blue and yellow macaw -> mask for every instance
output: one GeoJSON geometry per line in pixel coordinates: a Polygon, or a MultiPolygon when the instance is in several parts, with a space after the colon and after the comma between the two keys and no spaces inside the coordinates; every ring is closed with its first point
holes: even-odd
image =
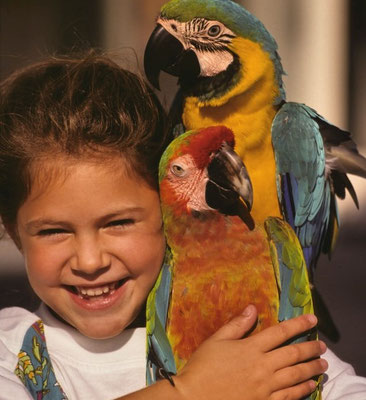
{"type": "MultiPolygon", "coordinates": [[[[161,206],[168,249],[164,265],[157,281],[148,298],[147,307],[148,383],[180,371],[197,347],[207,338],[234,316],[239,315],[248,304],[254,304],[258,311],[258,323],[252,334],[286,319],[306,313],[314,313],[306,265],[300,244],[290,225],[281,219],[274,217],[267,218],[263,224],[254,224],[251,215],[253,192],[251,181],[244,163],[234,151],[234,136],[231,130],[221,125],[190,131],[179,136],[168,146],[161,159],[159,169],[159,179],[161,206]]],[[[309,399],[321,399],[318,389],[309,399]]],[[[311,336],[303,335],[298,341],[306,340],[311,336]]]]}
{"type": "MultiPolygon", "coordinates": [[[[145,51],[145,71],[150,82],[158,89],[160,69],[179,77],[180,88],[171,108],[171,117],[177,134],[185,130],[194,129],[215,125],[226,125],[235,133],[236,145],[235,149],[245,163],[252,181],[254,198],[251,214],[255,223],[262,224],[270,216],[283,218],[292,226],[300,241],[312,282],[314,269],[321,252],[330,254],[335,242],[339,225],[336,196],[343,199],[347,189],[358,208],[357,196],[346,174],[352,173],[366,178],[366,159],[359,154],[350,134],[332,125],[306,105],[286,101],[282,78],[283,70],[276,42],[260,21],[241,6],[230,0],[171,0],[162,7],[156,28],[150,38],[145,51]]],[[[324,332],[333,339],[337,338],[336,327],[327,328],[332,320],[322,321],[327,315],[323,314],[320,320],[324,332]]]]}
{"type": "Polygon", "coordinates": [[[235,149],[245,163],[252,181],[254,198],[251,214],[255,222],[262,224],[269,216],[283,218],[292,226],[301,243],[311,279],[315,265],[321,252],[330,254],[338,231],[338,220],[336,196],[343,199],[347,189],[358,207],[356,194],[346,174],[351,173],[366,178],[366,159],[359,154],[350,134],[332,125],[306,105],[286,101],[282,77],[284,73],[275,40],[260,21],[241,6],[230,0],[171,0],[162,7],[155,29],[150,38],[145,51],[145,69],[147,77],[154,86],[159,88],[159,74],[161,70],[179,77],[179,91],[172,106],[171,115],[177,133],[188,130],[217,125],[225,125],[234,131],[236,142],[235,149]]]}

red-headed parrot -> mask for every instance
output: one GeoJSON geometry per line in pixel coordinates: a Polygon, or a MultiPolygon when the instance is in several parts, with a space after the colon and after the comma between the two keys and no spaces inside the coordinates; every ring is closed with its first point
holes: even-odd
{"type": "MultiPolygon", "coordinates": [[[[148,383],[154,382],[158,377],[179,371],[185,364],[193,352],[202,342],[233,317],[240,314],[248,304],[254,304],[258,311],[258,323],[253,333],[300,314],[313,312],[312,300],[306,266],[300,244],[291,227],[284,221],[275,217],[267,218],[263,224],[254,222],[251,213],[253,191],[251,181],[244,163],[234,151],[234,136],[231,130],[221,125],[198,130],[190,131],[179,136],[168,146],[161,159],[159,169],[159,180],[161,207],[168,249],[164,267],[147,301],[148,383]]],[[[306,340],[308,336],[304,335],[300,340],[306,340]]]]}
{"type": "MultiPolygon", "coordinates": [[[[235,149],[244,162],[251,178],[254,196],[251,214],[256,223],[262,223],[269,216],[284,218],[292,227],[299,238],[312,281],[314,268],[321,252],[330,254],[336,238],[339,226],[336,197],[343,199],[347,189],[358,207],[356,193],[346,173],[355,174],[366,178],[366,159],[359,154],[350,134],[332,125],[306,105],[285,101],[285,92],[282,79],[284,72],[274,39],[260,21],[241,6],[230,0],[172,0],[163,5],[157,21],[157,25],[146,46],[144,63],[146,76],[155,87],[159,88],[159,74],[161,70],[179,77],[178,83],[180,87],[170,112],[177,135],[183,131],[224,124],[234,132],[236,144],[235,149]]],[[[335,340],[337,335],[333,326],[333,332],[324,332],[335,340]]]]}

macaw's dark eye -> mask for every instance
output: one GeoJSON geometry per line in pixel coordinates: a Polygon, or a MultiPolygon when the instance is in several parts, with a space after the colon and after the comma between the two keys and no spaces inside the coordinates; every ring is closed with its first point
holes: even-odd
{"type": "Polygon", "coordinates": [[[215,25],[211,26],[208,30],[208,35],[212,37],[215,37],[219,35],[221,31],[221,29],[219,25],[215,25]]]}

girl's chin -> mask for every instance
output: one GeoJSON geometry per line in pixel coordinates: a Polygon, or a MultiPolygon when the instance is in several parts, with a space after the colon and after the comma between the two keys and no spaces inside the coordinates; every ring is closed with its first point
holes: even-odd
{"type": "Polygon", "coordinates": [[[110,320],[107,315],[91,319],[84,320],[82,324],[78,320],[78,323],[73,325],[80,333],[92,339],[109,339],[117,336],[126,329],[132,329],[146,326],[146,309],[144,304],[139,311],[133,313],[128,319],[124,319],[125,315],[120,315],[117,319],[114,315],[110,320]]]}
{"type": "Polygon", "coordinates": [[[80,333],[89,338],[97,340],[101,340],[110,339],[117,336],[123,331],[124,331],[125,327],[120,327],[120,328],[113,330],[101,328],[102,329],[78,329],[80,333]]]}
{"type": "Polygon", "coordinates": [[[108,318],[108,316],[103,317],[91,318],[75,318],[68,323],[80,333],[85,336],[92,339],[109,339],[117,336],[127,328],[128,328],[131,318],[126,321],[124,319],[124,315],[120,315],[119,317],[113,316],[115,317],[108,318]]]}

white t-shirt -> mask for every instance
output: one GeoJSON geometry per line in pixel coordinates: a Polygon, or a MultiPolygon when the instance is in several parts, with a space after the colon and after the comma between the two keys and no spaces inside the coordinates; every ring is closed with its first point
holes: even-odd
{"type": "Polygon", "coordinates": [[[15,307],[0,310],[0,399],[8,400],[32,398],[21,381],[13,372],[17,363],[17,356],[22,346],[25,333],[35,321],[41,318],[43,322],[47,346],[53,366],[56,378],[65,392],[69,400],[88,400],[97,399],[110,400],[145,387],[146,355],[146,328],[129,329],[124,331],[115,338],[104,340],[95,340],[86,337],[73,328],[59,321],[49,312],[45,306],[41,306],[35,315],[24,309],[15,307]]]}
{"type": "MultiPolygon", "coordinates": [[[[69,400],[114,399],[139,389],[145,386],[145,378],[146,360],[145,351],[146,341],[144,328],[126,330],[116,337],[108,340],[93,340],[82,335],[74,329],[64,324],[52,316],[44,305],[34,314],[24,309],[15,307],[0,310],[0,399],[6,400],[21,399],[31,399],[25,387],[17,376],[13,372],[17,363],[17,355],[22,345],[25,333],[34,322],[40,318],[43,319],[47,346],[58,382],[60,383],[69,400]]],[[[366,378],[356,376],[352,366],[343,362],[328,350],[323,357],[328,361],[329,367],[325,379],[323,394],[323,400],[366,400],[366,378]]]]}

